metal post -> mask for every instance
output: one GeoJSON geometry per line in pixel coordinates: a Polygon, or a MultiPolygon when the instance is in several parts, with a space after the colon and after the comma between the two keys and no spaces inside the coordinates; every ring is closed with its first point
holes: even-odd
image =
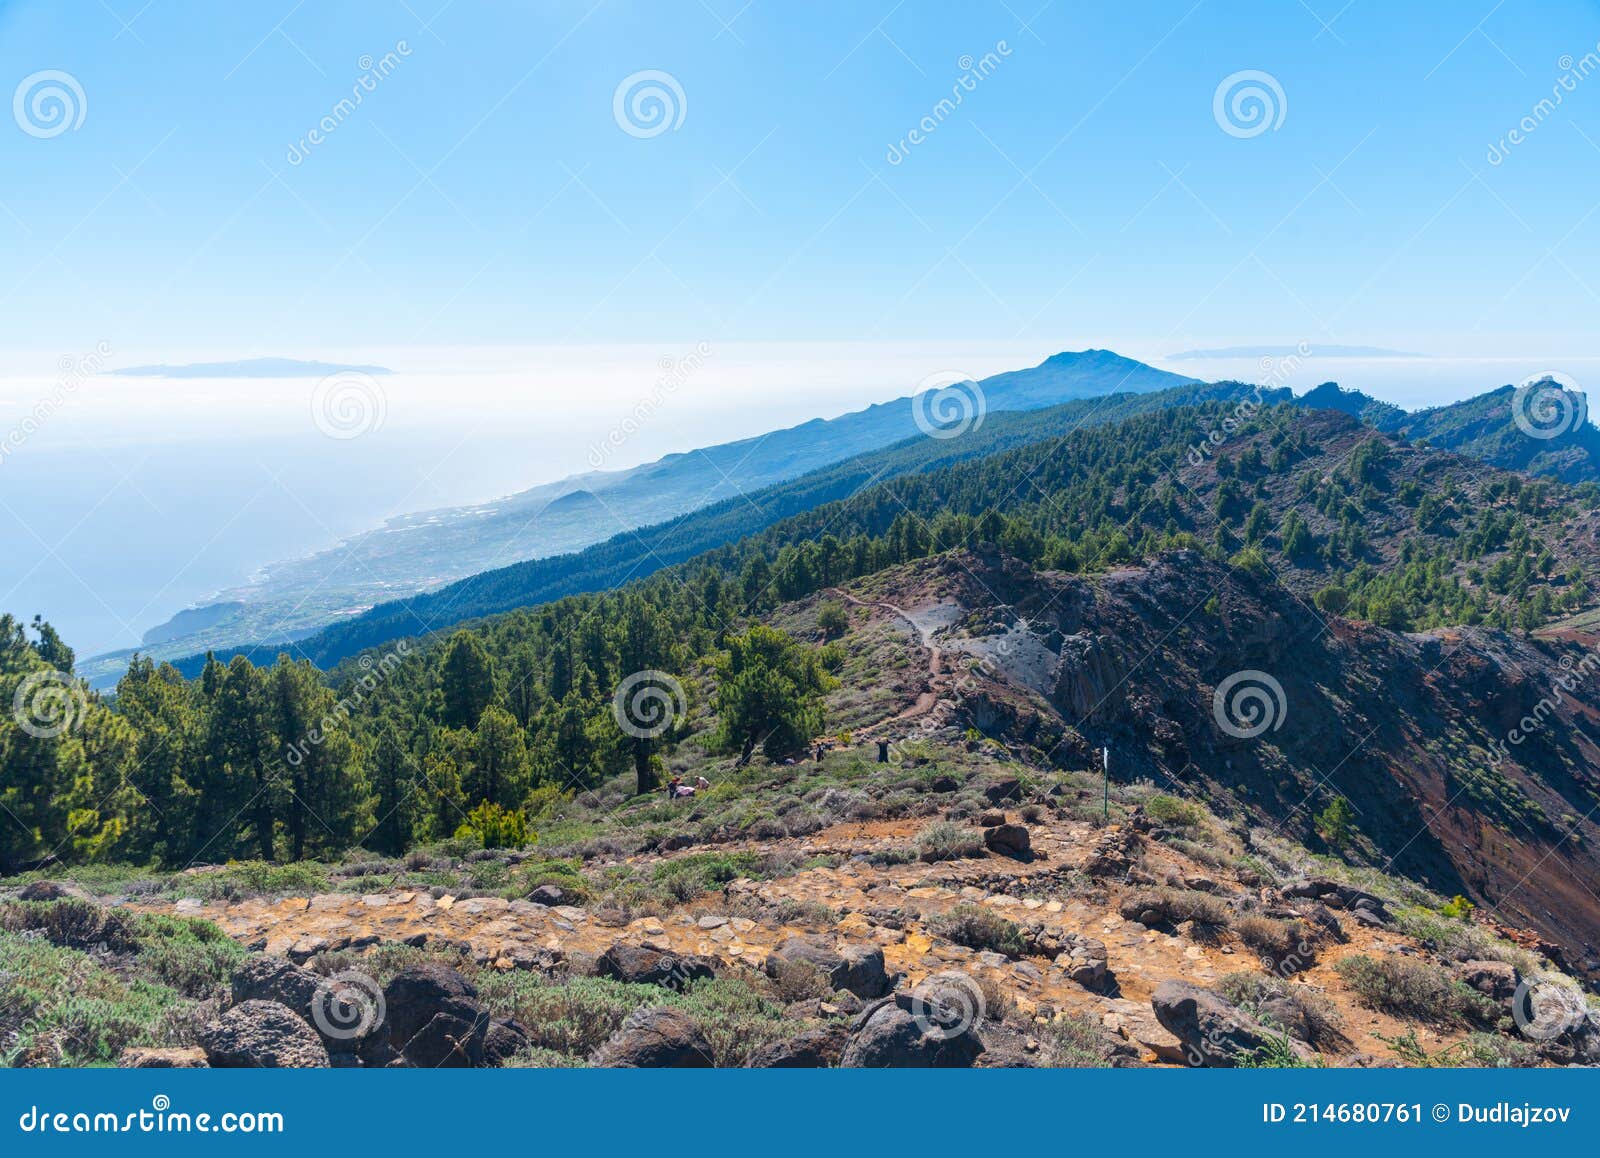
{"type": "Polygon", "coordinates": [[[1109,774],[1110,754],[1109,745],[1103,748],[1103,817],[1109,819],[1109,774]]]}

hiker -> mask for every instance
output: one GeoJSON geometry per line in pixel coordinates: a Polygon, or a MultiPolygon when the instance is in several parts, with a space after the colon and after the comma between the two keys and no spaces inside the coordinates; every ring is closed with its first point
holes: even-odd
{"type": "Polygon", "coordinates": [[[679,794],[678,790],[681,787],[682,781],[680,776],[673,775],[666,786],[666,793],[669,799],[675,799],[679,794]]]}
{"type": "Polygon", "coordinates": [[[698,791],[705,791],[710,789],[711,785],[707,778],[702,775],[697,778],[695,789],[698,791]]]}
{"type": "Polygon", "coordinates": [[[878,740],[877,743],[878,750],[877,763],[889,763],[889,741],[885,740],[878,740]]]}
{"type": "Polygon", "coordinates": [[[824,746],[819,743],[815,749],[815,762],[822,762],[824,758],[824,746]]]}

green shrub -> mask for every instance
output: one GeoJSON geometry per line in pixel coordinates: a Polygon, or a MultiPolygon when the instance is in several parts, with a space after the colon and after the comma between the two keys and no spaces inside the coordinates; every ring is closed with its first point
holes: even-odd
{"type": "Polygon", "coordinates": [[[206,901],[231,901],[262,896],[308,896],[329,891],[331,887],[324,866],[309,862],[299,862],[281,865],[256,860],[232,863],[217,871],[175,877],[169,883],[168,890],[206,901]]]}
{"type": "Polygon", "coordinates": [[[1159,825],[1178,828],[1193,828],[1204,824],[1205,811],[1195,804],[1170,795],[1157,793],[1148,798],[1144,805],[1145,814],[1159,825]]]}
{"type": "Polygon", "coordinates": [[[1232,1004],[1280,1029],[1302,1028],[1278,1024],[1280,1020],[1264,1008],[1270,1003],[1286,1001],[1298,1012],[1308,1043],[1319,1048],[1345,1041],[1341,1030],[1342,1018],[1337,1008],[1327,999],[1304,984],[1291,984],[1272,974],[1240,971],[1224,975],[1216,986],[1217,992],[1232,1004]]]}
{"type": "Polygon", "coordinates": [[[1024,956],[1027,946],[1019,927],[986,907],[963,902],[947,912],[934,917],[929,923],[929,928],[937,935],[956,943],[978,950],[989,950],[1013,957],[1024,956]]]}
{"type": "Polygon", "coordinates": [[[985,848],[981,832],[971,826],[958,824],[950,821],[938,821],[924,828],[917,836],[915,841],[919,859],[925,863],[960,859],[984,855],[985,848]]]}
{"type": "Polygon", "coordinates": [[[163,986],[139,979],[125,981],[85,953],[10,932],[0,932],[0,1065],[78,1066],[110,1064],[127,1045],[167,1043],[166,1027],[182,1004],[177,994],[163,986]]]}
{"type": "Polygon", "coordinates": [[[1438,966],[1395,956],[1376,958],[1358,955],[1341,959],[1334,968],[1364,1006],[1402,1018],[1443,1026],[1461,1026],[1471,1023],[1493,1026],[1498,1012],[1493,1002],[1474,991],[1438,966]]]}
{"type": "Polygon", "coordinates": [[[526,862],[512,872],[510,881],[503,891],[508,900],[525,897],[539,886],[548,885],[562,889],[568,898],[568,903],[582,904],[592,898],[594,888],[581,871],[581,862],[574,859],[549,859],[526,862]]]}
{"type": "Polygon", "coordinates": [[[201,998],[217,996],[249,953],[214,924],[203,920],[172,917],[158,914],[138,914],[135,919],[136,961],[138,968],[152,974],[166,985],[188,997],[201,998]]]}
{"type": "Polygon", "coordinates": [[[506,809],[494,801],[484,801],[474,808],[455,832],[456,838],[474,840],[485,849],[515,849],[525,847],[530,841],[526,816],[519,810],[506,809]]]}
{"type": "Polygon", "coordinates": [[[524,1050],[502,1064],[502,1068],[584,1068],[587,1064],[585,1060],[542,1047],[534,1047],[524,1050]]]}
{"type": "Polygon", "coordinates": [[[738,878],[759,875],[760,856],[753,853],[733,853],[710,852],[686,855],[657,864],[652,872],[652,881],[677,902],[687,902],[713,891],[738,878]]]}
{"type": "Polygon", "coordinates": [[[1086,1014],[1062,1014],[1038,1029],[1037,1036],[1040,1044],[1039,1065],[1048,1068],[1107,1068],[1120,1043],[1094,1016],[1086,1014]]]}

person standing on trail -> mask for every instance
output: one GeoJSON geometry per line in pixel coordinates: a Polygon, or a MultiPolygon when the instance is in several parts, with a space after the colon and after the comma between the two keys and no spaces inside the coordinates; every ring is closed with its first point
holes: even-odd
{"type": "Polygon", "coordinates": [[[889,758],[888,754],[889,746],[889,741],[885,740],[878,740],[877,743],[878,750],[877,763],[889,763],[889,758]]]}

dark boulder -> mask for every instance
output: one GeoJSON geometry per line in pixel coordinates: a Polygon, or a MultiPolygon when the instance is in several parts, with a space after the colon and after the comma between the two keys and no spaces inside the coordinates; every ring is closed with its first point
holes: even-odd
{"type": "Polygon", "coordinates": [[[591,1063],[596,1066],[620,1068],[711,1068],[713,1064],[711,1046],[703,1031],[689,1016],[680,1010],[667,1008],[638,1009],[617,1032],[591,1056],[591,1063]]]}
{"type": "Polygon", "coordinates": [[[747,1061],[750,1068],[830,1068],[839,1066],[849,1034],[846,1024],[840,1022],[821,1028],[804,1031],[788,1039],[772,1042],[755,1050],[747,1061]]]}
{"type": "MultiPolygon", "coordinates": [[[[1185,1059],[1193,1067],[1234,1068],[1243,1060],[1260,1051],[1281,1044],[1287,1035],[1266,1026],[1213,992],[1184,981],[1170,980],[1161,984],[1152,997],[1151,1004],[1157,1020],[1181,1042],[1185,1059]]],[[[1298,1057],[1309,1057],[1311,1051],[1290,1037],[1289,1047],[1298,1057]]]]}
{"type": "Polygon", "coordinates": [[[483,1053],[483,1063],[488,1066],[501,1066],[530,1046],[530,1038],[526,1028],[514,1020],[501,1018],[493,1021],[486,1032],[483,1053]]]}
{"type": "Polygon", "coordinates": [[[235,973],[231,981],[232,1001],[237,1005],[251,1000],[276,1002],[287,1007],[309,1024],[312,1020],[313,1002],[324,981],[322,977],[281,957],[255,956],[248,959],[235,973]]]}
{"type": "Polygon", "coordinates": [[[789,967],[812,967],[823,975],[832,989],[848,991],[861,998],[872,999],[889,992],[891,985],[881,947],[868,945],[846,945],[837,949],[821,937],[795,935],[785,940],[767,959],[765,967],[768,975],[777,978],[789,967]]]}
{"type": "Polygon", "coordinates": [[[613,945],[596,960],[595,971],[597,975],[631,983],[653,984],[680,991],[694,980],[715,978],[715,971],[711,959],[701,956],[679,955],[622,943],[613,945]]]}
{"type": "Polygon", "coordinates": [[[329,1054],[316,1031],[286,1006],[269,1001],[251,1000],[236,1006],[204,1026],[197,1037],[212,1068],[314,1068],[330,1066],[329,1054]]]}
{"type": "Polygon", "coordinates": [[[1031,853],[1031,841],[1028,829],[1022,825],[1012,824],[1003,824],[995,827],[986,828],[984,832],[984,841],[987,848],[1002,855],[1019,859],[1028,857],[1031,853]]]}
{"type": "Polygon", "coordinates": [[[477,991],[460,973],[443,965],[429,964],[411,967],[394,976],[384,992],[385,1020],[362,1046],[363,1059],[369,1064],[402,1064],[423,1068],[462,1068],[483,1064],[485,1039],[492,1019],[478,999],[477,991]]]}
{"type": "Polygon", "coordinates": [[[1022,794],[1021,781],[1015,778],[1009,778],[987,784],[982,790],[985,799],[992,805],[997,806],[1007,802],[1020,799],[1022,794]]]}
{"type": "Polygon", "coordinates": [[[1508,1001],[1513,997],[1521,979],[1515,967],[1506,962],[1490,960],[1467,960],[1456,967],[1462,981],[1475,991],[1494,1000],[1508,1001]]]}
{"type": "Polygon", "coordinates": [[[868,1006],[855,1020],[840,1065],[850,1068],[965,1068],[973,1066],[986,1047],[976,1031],[979,1019],[970,1006],[945,1000],[942,994],[919,988],[916,993],[903,992],[868,1006]]]}

